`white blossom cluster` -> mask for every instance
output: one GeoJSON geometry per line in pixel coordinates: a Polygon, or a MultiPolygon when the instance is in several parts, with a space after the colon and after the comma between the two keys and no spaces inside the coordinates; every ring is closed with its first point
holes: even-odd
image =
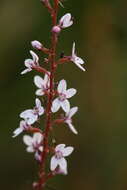
{"type": "MultiPolygon", "coordinates": [[[[63,79],[59,81],[57,86],[55,90],[55,95],[52,103],[51,112],[54,113],[58,112],[59,116],[56,120],[56,121],[60,121],[60,123],[64,124],[70,129],[72,133],[77,134],[79,134],[78,133],[73,124],[72,119],[72,118],[77,111],[78,111],[78,107],[71,107],[70,100],[70,98],[74,96],[76,94],[77,90],[73,88],[67,88],[67,84],[66,80],[63,79]],[[60,111],[63,111],[65,113],[63,115],[59,114],[60,111]]],[[[25,131],[28,132],[34,129],[35,125],[39,121],[40,117],[46,113],[46,110],[42,104],[41,100],[37,97],[35,100],[35,106],[31,109],[27,109],[20,113],[20,115],[19,115],[21,119],[19,127],[13,132],[13,137],[15,137],[25,131]]],[[[54,151],[50,161],[50,170],[59,174],[62,174],[66,175],[67,173],[67,162],[65,158],[65,157],[69,156],[73,151],[75,149],[71,146],[67,146],[67,148],[65,144],[59,144],[54,147],[54,151]]],[[[30,153],[34,153],[34,156],[37,161],[41,162],[41,154],[43,151],[43,146],[44,134],[38,131],[39,132],[34,132],[33,136],[28,135],[24,135],[23,137],[23,141],[26,145],[27,146],[26,151],[30,153]]],[[[46,96],[49,94],[50,90],[50,74],[49,70],[46,74],[45,72],[44,78],[41,77],[37,75],[34,78],[34,83],[37,88],[35,95],[41,98],[42,96],[46,96]]],[[[26,68],[25,70],[21,72],[22,75],[35,69],[35,70],[39,68],[40,68],[39,59],[38,55],[30,49],[30,53],[32,57],[32,59],[26,59],[24,63],[24,64],[26,68]]],[[[66,13],[60,20],[57,26],[52,27],[52,32],[59,34],[61,30],[68,27],[72,25],[73,23],[72,17],[70,13],[66,13]]],[[[75,50],[75,43],[73,43],[72,52],[71,56],[66,57],[82,70],[85,71],[85,69],[82,65],[84,64],[84,62],[81,58],[76,55],[75,50]]],[[[36,49],[36,50],[40,50],[44,47],[43,46],[39,41],[36,40],[31,42],[32,47],[36,49]]],[[[44,130],[43,128],[42,131],[44,130]]]]}

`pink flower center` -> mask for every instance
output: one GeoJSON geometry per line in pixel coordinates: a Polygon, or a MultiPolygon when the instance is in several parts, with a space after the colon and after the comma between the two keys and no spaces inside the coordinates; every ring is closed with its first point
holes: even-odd
{"type": "Polygon", "coordinates": [[[69,121],[67,122],[72,123],[72,119],[68,117],[67,116],[66,121],[69,121]]]}
{"type": "Polygon", "coordinates": [[[22,124],[22,128],[25,130],[29,129],[30,126],[26,123],[23,125],[22,124]]]}
{"type": "Polygon", "coordinates": [[[34,107],[33,112],[34,110],[34,115],[39,115],[39,109],[36,107],[34,107]]]}
{"type": "Polygon", "coordinates": [[[64,101],[66,99],[66,95],[62,93],[59,94],[59,99],[60,101],[64,101]]]}
{"type": "Polygon", "coordinates": [[[38,150],[40,146],[40,143],[39,145],[37,141],[34,141],[32,144],[35,151],[39,151],[38,150]]]}
{"type": "Polygon", "coordinates": [[[61,151],[57,151],[55,155],[56,158],[59,159],[63,158],[63,155],[61,151]]]}

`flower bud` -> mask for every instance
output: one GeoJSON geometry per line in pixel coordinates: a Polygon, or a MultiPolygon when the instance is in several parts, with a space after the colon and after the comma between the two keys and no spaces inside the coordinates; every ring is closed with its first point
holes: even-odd
{"type": "Polygon", "coordinates": [[[61,28],[59,26],[55,26],[52,28],[52,32],[59,34],[61,32],[61,28]]]}
{"type": "Polygon", "coordinates": [[[31,42],[32,47],[38,50],[41,50],[42,49],[42,45],[39,41],[35,40],[31,42]]]}

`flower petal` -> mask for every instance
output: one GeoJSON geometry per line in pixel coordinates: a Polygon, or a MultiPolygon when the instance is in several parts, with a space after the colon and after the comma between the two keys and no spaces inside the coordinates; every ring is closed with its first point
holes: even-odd
{"type": "Polygon", "coordinates": [[[26,121],[28,125],[32,125],[34,123],[38,120],[38,115],[33,115],[35,114],[31,115],[31,117],[27,118],[26,117],[26,121]]]}
{"type": "Polygon", "coordinates": [[[12,137],[14,138],[19,135],[19,134],[23,132],[23,128],[18,127],[20,128],[15,129],[13,133],[13,136],[12,137]]]}
{"type": "Polygon", "coordinates": [[[75,57],[75,43],[74,41],[72,48],[72,57],[75,57]]]}
{"type": "Polygon", "coordinates": [[[31,50],[30,49],[30,53],[33,59],[34,63],[38,63],[39,59],[38,55],[34,52],[31,50]]]}
{"type": "Polygon", "coordinates": [[[72,14],[68,13],[66,14],[61,18],[59,23],[62,28],[65,28],[70,26],[74,23],[73,22],[71,19],[71,15],[72,14]]]}
{"type": "Polygon", "coordinates": [[[31,68],[34,64],[33,60],[31,59],[26,59],[24,63],[27,68],[31,68]]]}
{"type": "Polygon", "coordinates": [[[65,150],[62,152],[64,157],[68,156],[73,152],[74,148],[70,146],[67,147],[63,149],[65,150]]]}
{"type": "Polygon", "coordinates": [[[42,46],[42,45],[39,41],[35,40],[31,42],[32,47],[38,50],[41,50],[42,46]]]}
{"type": "Polygon", "coordinates": [[[69,112],[70,108],[70,104],[68,100],[67,99],[65,100],[60,102],[62,108],[65,112],[69,112]]]}
{"type": "Polygon", "coordinates": [[[28,146],[32,146],[33,140],[33,138],[32,137],[28,135],[24,135],[23,138],[23,142],[28,146]]]}
{"type": "Polygon", "coordinates": [[[22,120],[20,122],[20,128],[22,128],[24,130],[29,128],[28,123],[27,125],[26,121],[22,120]]]}
{"type": "Polygon", "coordinates": [[[58,174],[60,174],[67,175],[68,171],[67,173],[67,168],[63,169],[59,167],[57,173],[58,174]]]}
{"type": "MultiPolygon", "coordinates": [[[[49,81],[50,83],[49,76],[46,74],[45,74],[44,79],[44,83],[49,86],[49,81]]],[[[48,72],[49,74],[51,73],[49,72],[48,72]]]]}
{"type": "Polygon", "coordinates": [[[81,70],[85,71],[85,68],[80,65],[79,63],[75,62],[74,62],[81,70]]]}
{"type": "Polygon", "coordinates": [[[76,130],[72,124],[73,123],[68,122],[68,125],[70,129],[74,134],[78,134],[77,130],[76,130]]]}
{"type": "Polygon", "coordinates": [[[34,146],[28,146],[26,149],[27,152],[31,153],[35,151],[33,147],[34,146]]]}
{"type": "Polygon", "coordinates": [[[35,104],[37,108],[41,107],[41,102],[37,97],[35,100],[35,104]]]}
{"type": "Polygon", "coordinates": [[[74,107],[70,109],[69,113],[66,114],[67,117],[70,118],[78,111],[78,107],[74,107]]]}
{"type": "Polygon", "coordinates": [[[44,108],[42,106],[38,108],[40,109],[38,111],[40,112],[38,113],[40,117],[44,112],[44,108]]]}
{"type": "Polygon", "coordinates": [[[56,152],[59,151],[63,150],[65,146],[65,144],[60,144],[56,146],[55,150],[56,152]]]}
{"type": "Polygon", "coordinates": [[[43,151],[43,146],[40,146],[39,149],[42,153],[43,151]]]}
{"type": "Polygon", "coordinates": [[[43,139],[43,135],[39,133],[34,133],[33,138],[33,142],[34,142],[38,144],[40,144],[41,143],[43,139]]]}
{"type": "Polygon", "coordinates": [[[40,155],[38,151],[36,151],[34,157],[35,155],[35,159],[40,162],[42,161],[41,157],[41,153],[40,155]]]}
{"type": "Polygon", "coordinates": [[[76,94],[77,90],[73,88],[69,89],[66,91],[66,98],[70,98],[76,94]]]}
{"type": "Polygon", "coordinates": [[[67,160],[66,162],[65,158],[60,158],[62,159],[57,160],[59,165],[62,170],[66,170],[67,168],[67,160]]]}
{"type": "Polygon", "coordinates": [[[39,88],[43,88],[44,84],[44,80],[39,76],[35,76],[34,79],[34,84],[39,88]]]}
{"type": "Polygon", "coordinates": [[[26,74],[26,73],[31,71],[33,70],[29,68],[24,70],[21,72],[21,75],[26,74]]]}
{"type": "Polygon", "coordinates": [[[64,79],[60,81],[58,85],[58,88],[57,89],[59,93],[61,93],[65,94],[67,86],[67,84],[65,80],[64,79]]]}
{"type": "Polygon", "coordinates": [[[84,62],[82,58],[76,56],[75,59],[75,63],[80,64],[84,64],[84,62]]]}
{"type": "Polygon", "coordinates": [[[33,115],[33,110],[32,109],[28,109],[28,110],[23,111],[20,115],[21,118],[26,119],[26,118],[31,116],[32,113],[33,115]]]}
{"type": "Polygon", "coordinates": [[[20,117],[24,119],[27,123],[29,125],[33,124],[36,120],[37,122],[38,116],[34,114],[33,110],[29,109],[27,110],[26,110],[20,114],[20,117]]]}
{"type": "Polygon", "coordinates": [[[51,159],[50,163],[50,167],[51,171],[54,171],[56,168],[58,164],[58,161],[54,155],[51,159]]]}
{"type": "Polygon", "coordinates": [[[35,94],[38,96],[43,96],[45,94],[43,90],[41,89],[37,89],[39,90],[36,90],[35,94]]]}
{"type": "Polygon", "coordinates": [[[52,112],[54,113],[58,111],[60,107],[60,102],[57,97],[53,102],[52,105],[52,112]]]}

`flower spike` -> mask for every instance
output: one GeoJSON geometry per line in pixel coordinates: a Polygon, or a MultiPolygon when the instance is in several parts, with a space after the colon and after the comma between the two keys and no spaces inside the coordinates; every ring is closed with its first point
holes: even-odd
{"type": "Polygon", "coordinates": [[[31,58],[24,60],[25,69],[21,73],[22,75],[32,71],[33,70],[39,73],[34,76],[34,83],[37,88],[35,95],[40,97],[43,100],[44,108],[40,99],[35,98],[35,106],[31,109],[27,109],[20,113],[21,120],[18,128],[13,131],[13,138],[18,136],[23,132],[32,133],[32,136],[28,135],[23,135],[23,141],[26,146],[26,151],[29,153],[33,153],[34,157],[38,164],[38,177],[37,181],[33,183],[33,189],[40,190],[45,189],[47,185],[48,180],[56,175],[60,174],[67,175],[68,171],[66,157],[72,153],[74,149],[72,146],[67,146],[67,148],[65,144],[58,144],[55,136],[54,129],[55,125],[64,125],[68,127],[71,131],[73,133],[77,135],[78,133],[73,124],[72,116],[78,111],[78,107],[71,107],[69,99],[74,96],[77,92],[77,90],[73,88],[68,89],[66,80],[63,79],[59,81],[56,80],[57,73],[58,69],[62,64],[67,63],[71,61],[82,70],[85,71],[85,69],[83,66],[84,62],[81,58],[76,55],[75,48],[75,42],[73,43],[72,52],[71,56],[66,56],[64,51],[57,53],[57,46],[59,39],[60,32],[64,29],[69,27],[73,25],[73,18],[71,13],[67,13],[58,20],[59,7],[64,5],[61,3],[65,0],[40,0],[42,5],[47,9],[50,15],[51,21],[50,41],[49,48],[45,46],[40,42],[36,40],[31,41],[31,46],[41,54],[45,56],[40,58],[43,59],[43,66],[39,60],[39,57],[34,51],[30,50],[31,58]],[[44,114],[44,121],[42,126],[41,116],[43,117],[44,114]],[[49,168],[47,168],[48,160],[50,160],[50,164],[49,168]],[[55,112],[59,111],[59,113],[55,112]]]}

